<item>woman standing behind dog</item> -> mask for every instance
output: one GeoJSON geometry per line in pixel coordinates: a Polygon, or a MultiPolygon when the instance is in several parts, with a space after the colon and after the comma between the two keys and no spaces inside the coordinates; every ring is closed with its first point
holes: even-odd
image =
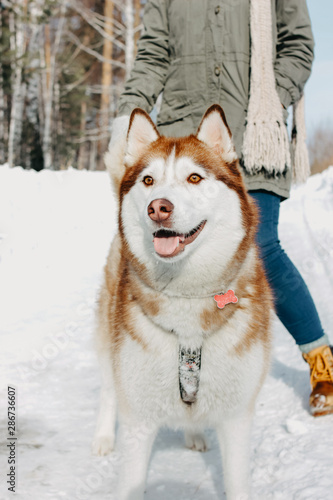
{"type": "Polygon", "coordinates": [[[313,39],[306,0],[147,0],[144,16],[144,29],[138,45],[138,51],[132,72],[119,102],[119,114],[114,122],[110,149],[126,135],[131,111],[138,106],[150,113],[159,95],[163,91],[162,105],[157,119],[158,130],[165,136],[184,136],[195,132],[206,109],[215,102],[223,107],[241,163],[245,184],[260,209],[260,223],[257,238],[269,282],[274,293],[276,313],[299,347],[305,360],[309,363],[311,384],[310,409],[314,416],[333,413],[333,354],[310,293],[300,274],[281,247],[278,236],[279,205],[289,195],[292,176],[296,181],[306,179],[308,164],[305,148],[305,137],[301,103],[293,110],[297,120],[293,132],[293,151],[291,155],[286,126],[287,108],[301,100],[303,88],[310,74],[313,57],[313,39]]]}

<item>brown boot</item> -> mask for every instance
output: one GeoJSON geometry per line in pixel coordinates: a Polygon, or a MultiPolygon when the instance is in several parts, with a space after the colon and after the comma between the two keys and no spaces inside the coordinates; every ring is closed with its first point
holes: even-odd
{"type": "Polygon", "coordinates": [[[312,350],[308,354],[303,354],[303,358],[310,364],[310,380],[312,388],[312,392],[310,396],[310,410],[314,417],[333,413],[333,351],[332,347],[325,345],[312,350]]]}

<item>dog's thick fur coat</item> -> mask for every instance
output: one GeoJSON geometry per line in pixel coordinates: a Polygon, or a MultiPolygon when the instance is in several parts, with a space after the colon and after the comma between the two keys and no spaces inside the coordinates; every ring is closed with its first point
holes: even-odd
{"type": "Polygon", "coordinates": [[[146,470],[152,444],[159,427],[166,425],[185,429],[188,447],[204,450],[206,445],[202,432],[206,426],[216,430],[222,452],[225,486],[228,500],[249,498],[249,457],[251,422],[256,398],[269,367],[271,296],[255,242],[257,209],[244,188],[230,132],[222,109],[215,104],[206,112],[196,136],[175,139],[161,137],[147,114],[139,109],[132,112],[126,142],[117,144],[118,151],[108,152],[106,161],[119,201],[119,232],[112,243],[99,300],[97,338],[103,378],[100,409],[93,447],[94,453],[104,455],[114,447],[116,413],[119,420],[118,444],[123,457],[116,500],[141,500],[144,494],[146,470]],[[185,404],[180,395],[178,355],[180,346],[191,350],[202,349],[199,389],[194,404],[185,404]],[[233,290],[238,300],[219,309],[213,296],[233,290]]]}

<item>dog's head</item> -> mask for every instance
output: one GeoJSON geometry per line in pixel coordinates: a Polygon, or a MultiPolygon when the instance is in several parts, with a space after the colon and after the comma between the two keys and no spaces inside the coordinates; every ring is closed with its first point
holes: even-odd
{"type": "Polygon", "coordinates": [[[120,206],[119,222],[121,234],[133,255],[144,265],[163,262],[168,265],[181,261],[187,256],[193,263],[200,266],[203,259],[212,263],[217,260],[226,264],[249,234],[254,222],[254,209],[245,191],[230,131],[221,107],[215,104],[205,113],[196,135],[182,138],[168,138],[160,136],[154,124],[144,111],[137,109],[132,112],[128,132],[124,165],[125,169],[119,188],[120,206]]]}

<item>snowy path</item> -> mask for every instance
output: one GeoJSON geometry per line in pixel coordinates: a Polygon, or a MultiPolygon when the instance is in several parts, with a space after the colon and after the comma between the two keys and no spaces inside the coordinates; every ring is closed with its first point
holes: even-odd
{"type": "MultiPolygon", "coordinates": [[[[6,415],[7,385],[14,385],[17,389],[18,454],[16,498],[27,500],[71,500],[80,499],[117,500],[113,495],[117,454],[104,458],[93,457],[89,450],[95,423],[99,386],[99,374],[92,339],[94,303],[108,246],[115,230],[114,204],[107,175],[103,172],[37,172],[2,166],[0,170],[0,361],[1,365],[0,410],[1,414],[0,499],[13,499],[13,494],[7,491],[8,449],[3,444],[7,437],[6,415]]],[[[271,371],[258,401],[253,436],[253,500],[333,500],[333,415],[315,419],[310,416],[307,409],[309,389],[308,370],[291,338],[276,319],[274,352],[271,371]]],[[[282,204],[280,236],[285,248],[305,278],[317,304],[324,326],[332,341],[333,311],[333,166],[322,174],[311,178],[305,186],[295,189],[290,200],[282,204]]],[[[162,430],[155,443],[149,469],[146,500],[212,500],[224,498],[219,451],[213,431],[208,433],[211,449],[203,454],[184,449],[182,433],[162,430]]]]}

